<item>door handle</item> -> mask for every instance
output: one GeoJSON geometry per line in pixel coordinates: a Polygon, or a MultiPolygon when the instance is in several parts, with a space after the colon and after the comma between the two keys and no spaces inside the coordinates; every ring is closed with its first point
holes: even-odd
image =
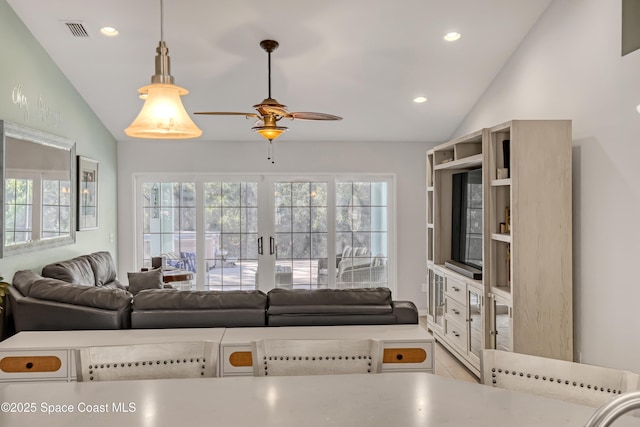
{"type": "Polygon", "coordinates": [[[270,236],[270,255],[273,255],[275,252],[275,240],[274,238],[270,236]]]}
{"type": "Polygon", "coordinates": [[[263,237],[259,237],[258,240],[258,253],[259,255],[263,255],[263,237]]]}

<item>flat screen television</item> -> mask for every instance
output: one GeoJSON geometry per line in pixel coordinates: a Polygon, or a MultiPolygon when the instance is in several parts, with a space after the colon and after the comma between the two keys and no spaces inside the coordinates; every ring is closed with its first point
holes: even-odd
{"type": "MultiPolygon", "coordinates": [[[[452,174],[452,204],[451,259],[453,263],[447,267],[457,267],[466,271],[459,271],[463,274],[470,273],[472,278],[480,279],[483,265],[483,238],[482,221],[483,213],[482,168],[452,174]]],[[[457,271],[457,268],[452,268],[457,271]]]]}

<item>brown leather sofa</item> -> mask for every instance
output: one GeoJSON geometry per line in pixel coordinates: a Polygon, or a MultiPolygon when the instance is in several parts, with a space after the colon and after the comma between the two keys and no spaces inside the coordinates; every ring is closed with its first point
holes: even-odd
{"type": "Polygon", "coordinates": [[[118,329],[130,327],[131,302],[132,296],[116,278],[115,264],[109,252],[102,251],[45,266],[42,271],[42,275],[26,270],[16,272],[9,288],[9,300],[11,317],[16,331],[29,330],[103,329],[118,329]]]}
{"type": "Polygon", "coordinates": [[[266,294],[260,291],[182,291],[171,289],[145,289],[133,295],[115,278],[115,266],[109,252],[98,252],[45,266],[41,275],[31,271],[19,271],[14,276],[9,296],[10,309],[16,332],[27,330],[119,329],[132,328],[234,327],[317,325],[336,325],[418,323],[418,312],[414,304],[408,301],[393,301],[389,288],[295,290],[276,288],[266,294]]]}

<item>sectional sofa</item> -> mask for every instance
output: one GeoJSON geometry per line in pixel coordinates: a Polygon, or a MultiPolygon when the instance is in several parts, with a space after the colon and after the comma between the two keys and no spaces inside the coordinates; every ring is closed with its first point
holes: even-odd
{"type": "Polygon", "coordinates": [[[116,278],[114,261],[108,252],[98,252],[45,266],[40,274],[30,271],[17,271],[9,288],[9,309],[16,331],[35,330],[112,329],[141,328],[224,327],[289,326],[418,323],[417,309],[411,301],[393,301],[389,288],[324,289],[310,290],[273,289],[267,293],[258,290],[246,291],[182,291],[171,289],[144,289],[133,293],[116,278]]]}

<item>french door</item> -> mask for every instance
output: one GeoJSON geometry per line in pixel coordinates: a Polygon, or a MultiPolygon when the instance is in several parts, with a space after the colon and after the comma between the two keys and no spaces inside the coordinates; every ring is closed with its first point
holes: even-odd
{"type": "Polygon", "coordinates": [[[164,257],[166,267],[192,271],[195,277],[191,288],[214,290],[242,290],[259,289],[267,291],[275,287],[306,289],[333,287],[356,287],[389,286],[391,262],[389,240],[391,177],[346,179],[329,176],[296,177],[288,176],[182,176],[157,178],[145,175],[137,180],[138,207],[137,226],[143,232],[138,234],[138,265],[150,268],[153,257],[164,257]]]}

